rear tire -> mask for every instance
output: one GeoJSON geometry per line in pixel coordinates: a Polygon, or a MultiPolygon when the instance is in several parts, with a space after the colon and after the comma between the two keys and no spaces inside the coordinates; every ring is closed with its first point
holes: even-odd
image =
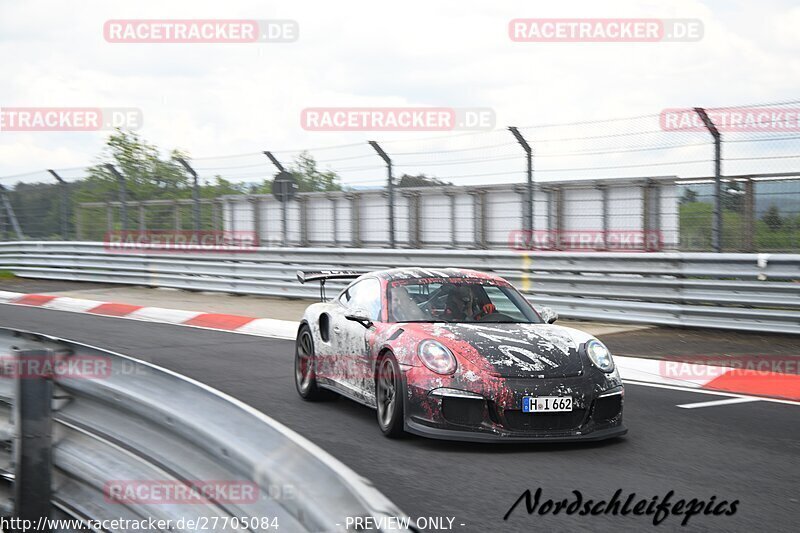
{"type": "Polygon", "coordinates": [[[329,390],[320,388],[317,383],[315,372],[315,356],[313,338],[310,328],[304,324],[300,329],[296,340],[295,359],[295,383],[298,393],[304,400],[311,401],[321,401],[330,400],[335,398],[335,393],[329,390]]]}
{"type": "Polygon", "coordinates": [[[404,389],[399,367],[392,353],[385,353],[380,358],[376,367],[375,383],[378,426],[387,438],[399,438],[405,435],[404,428],[404,389]]]}

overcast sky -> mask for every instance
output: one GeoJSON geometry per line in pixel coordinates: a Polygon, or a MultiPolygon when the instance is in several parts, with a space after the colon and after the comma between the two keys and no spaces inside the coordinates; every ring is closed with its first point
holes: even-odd
{"type": "MultiPolygon", "coordinates": [[[[531,0],[278,1],[89,1],[73,2],[0,0],[0,107],[43,106],[135,107],[143,110],[144,124],[139,133],[162,148],[181,148],[196,157],[306,148],[383,139],[426,137],[430,133],[308,132],[299,127],[303,108],[329,106],[416,106],[487,107],[495,110],[498,126],[546,124],[657,113],[664,108],[745,104],[797,99],[800,81],[800,6],[791,1],[734,1],[660,0],[546,2],[531,0]],[[704,38],[698,42],[634,43],[516,43],[508,38],[508,21],[526,18],[587,17],[699,18],[704,24],[704,38]],[[301,35],[295,43],[209,44],[115,44],[104,41],[103,26],[108,19],[153,19],[157,18],[290,19],[298,21],[301,35]]],[[[0,177],[47,168],[78,167],[95,162],[108,132],[5,132],[0,132],[0,177]]]]}

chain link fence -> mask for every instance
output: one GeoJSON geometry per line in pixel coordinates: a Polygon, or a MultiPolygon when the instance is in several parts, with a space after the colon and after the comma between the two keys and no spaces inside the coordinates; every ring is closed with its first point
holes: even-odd
{"type": "Polygon", "coordinates": [[[800,252],[800,101],[771,104],[710,109],[669,109],[651,115],[565,124],[521,125],[506,129],[438,134],[383,132],[379,141],[321,147],[252,153],[212,157],[194,157],[178,170],[187,179],[164,186],[142,186],[142,177],[113,172],[97,182],[97,169],[57,169],[1,178],[0,239],[102,240],[112,231],[249,231],[267,246],[516,248],[566,250],[623,248],[644,250],[800,252]],[[271,178],[282,168],[294,173],[302,190],[290,201],[279,203],[270,192],[271,178]]]}

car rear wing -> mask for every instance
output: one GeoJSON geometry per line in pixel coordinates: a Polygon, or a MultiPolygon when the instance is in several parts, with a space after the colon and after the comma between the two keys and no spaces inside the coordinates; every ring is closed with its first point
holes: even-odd
{"type": "Polygon", "coordinates": [[[318,281],[320,282],[320,298],[323,302],[326,300],[325,295],[325,284],[327,280],[336,279],[354,279],[360,277],[364,273],[350,270],[333,270],[311,271],[307,271],[297,270],[297,278],[300,283],[303,284],[307,282],[318,281]]]}

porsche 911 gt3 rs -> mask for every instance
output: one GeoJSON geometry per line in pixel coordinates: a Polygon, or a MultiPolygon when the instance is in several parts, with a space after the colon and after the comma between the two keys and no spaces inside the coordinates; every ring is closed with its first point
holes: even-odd
{"type": "Polygon", "coordinates": [[[380,430],[390,438],[408,432],[432,438],[477,441],[551,441],[596,440],[620,436],[627,432],[622,420],[624,388],[609,350],[597,339],[579,330],[553,325],[558,315],[548,308],[538,311],[503,278],[474,270],[401,268],[363,274],[349,271],[298,272],[299,282],[320,281],[323,301],[307,307],[297,333],[295,359],[295,384],[300,397],[315,402],[341,395],[375,409],[380,430]],[[355,279],[331,301],[324,301],[324,283],[333,279],[355,279]]]}

